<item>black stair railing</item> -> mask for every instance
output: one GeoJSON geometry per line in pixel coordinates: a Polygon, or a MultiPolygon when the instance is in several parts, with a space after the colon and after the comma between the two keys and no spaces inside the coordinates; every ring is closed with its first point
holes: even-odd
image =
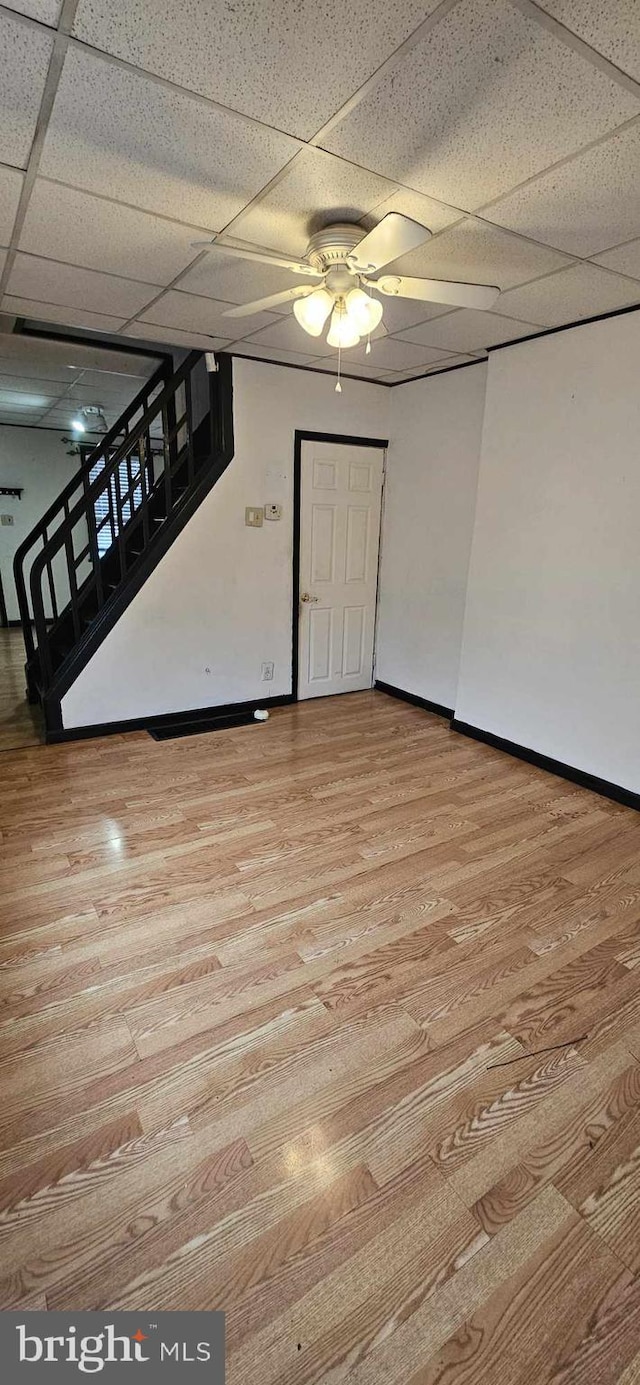
{"type": "MultiPolygon", "coordinates": [[[[115,424],[85,458],[81,466],[60,494],[27,536],[14,555],[14,574],[18,605],[28,663],[33,659],[35,648],[33,625],[33,611],[28,598],[28,572],[36,554],[44,548],[61,523],[67,518],[71,507],[78,495],[82,494],[91,471],[101,458],[110,453],[123,434],[127,436],[139,417],[147,411],[154,396],[163,388],[171,374],[171,363],[167,358],[145,383],[115,424]]],[[[50,620],[56,621],[60,614],[60,594],[55,582],[53,568],[46,566],[47,593],[47,613],[50,620]]],[[[63,605],[69,599],[67,591],[63,605]]]]}
{"type": "MultiPolygon", "coordinates": [[[[33,629],[29,626],[27,673],[30,691],[45,699],[66,659],[131,578],[160,531],[192,497],[194,487],[216,454],[222,455],[227,442],[223,435],[228,422],[224,408],[217,413],[207,404],[199,423],[194,408],[194,372],[203,370],[202,353],[191,352],[175,374],[159,388],[119,443],[108,435],[41,522],[46,531],[41,547],[30,559],[28,582],[33,629]]],[[[21,611],[29,611],[24,556],[15,570],[21,611]]]]}

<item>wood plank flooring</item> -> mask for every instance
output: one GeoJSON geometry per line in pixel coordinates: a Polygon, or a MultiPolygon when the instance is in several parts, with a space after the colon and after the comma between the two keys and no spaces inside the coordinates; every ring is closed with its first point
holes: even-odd
{"type": "Polygon", "coordinates": [[[38,744],[43,740],[39,708],[30,707],[25,696],[25,651],[21,628],[0,628],[0,751],[38,744]]]}
{"type": "Polygon", "coordinates": [[[144,734],[5,752],[0,762],[0,1305],[20,1309],[226,1309],[229,1385],[300,1385],[316,1381],[383,1385],[605,1385],[640,1381],[640,815],[451,732],[444,721],[375,692],[281,708],[264,724],[158,744],[144,734]]]}

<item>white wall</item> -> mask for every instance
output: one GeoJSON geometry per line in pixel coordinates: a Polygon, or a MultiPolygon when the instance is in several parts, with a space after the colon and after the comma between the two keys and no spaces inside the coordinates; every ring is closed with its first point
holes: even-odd
{"type": "Polygon", "coordinates": [[[387,438],[389,390],[368,383],[344,380],[342,395],[335,395],[333,377],[234,358],[235,456],[229,467],[65,697],[62,705],[64,727],[74,727],[246,700],[291,692],[292,529],[294,432],[295,428],[387,438]],[[283,519],[256,529],[244,527],[244,507],[272,501],[284,505],[283,519]],[[261,662],[273,660],[275,667],[273,683],[261,682],[261,662]]]}
{"type": "Polygon", "coordinates": [[[0,526],[0,566],[9,620],[19,619],[13,574],[13,558],[15,551],[77,470],[81,458],[66,456],[66,445],[62,443],[63,429],[60,434],[50,430],[17,426],[0,425],[0,485],[25,487],[21,500],[0,496],[0,513],[13,515],[13,526],[0,526]]]}
{"type": "Polygon", "coordinates": [[[455,706],[467,577],[473,525],[487,368],[484,363],[403,385],[390,391],[390,444],[385,497],[376,663],[376,678],[450,708],[455,706]]]}
{"type": "Polygon", "coordinates": [[[640,443],[640,312],[588,325],[500,351],[490,358],[477,503],[456,714],[459,719],[635,791],[640,791],[640,443]]]}

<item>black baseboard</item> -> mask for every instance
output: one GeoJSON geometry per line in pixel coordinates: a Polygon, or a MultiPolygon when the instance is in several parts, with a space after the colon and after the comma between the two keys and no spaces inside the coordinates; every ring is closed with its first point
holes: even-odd
{"type": "Polygon", "coordinates": [[[254,712],[249,711],[215,717],[208,720],[184,723],[174,723],[168,726],[155,726],[149,729],[148,733],[156,742],[205,734],[246,725],[257,726],[263,723],[255,718],[254,712]]]}
{"type": "Polygon", "coordinates": [[[451,720],[454,716],[454,709],[413,694],[381,681],[376,680],[374,684],[375,689],[428,711],[451,720]]]}
{"type": "Polygon", "coordinates": [[[627,807],[640,811],[640,794],[605,780],[528,748],[476,727],[452,717],[451,729],[470,738],[489,744],[495,748],[557,776],[570,781],[627,807]]]}
{"type": "Polygon", "coordinates": [[[152,733],[159,732],[158,739],[168,739],[162,732],[169,732],[171,737],[186,733],[181,728],[189,728],[187,734],[197,734],[198,730],[206,731],[229,722],[231,718],[244,717],[251,721],[256,708],[269,708],[291,704],[295,699],[290,693],[242,702],[208,707],[120,721],[54,730],[47,733],[47,743],[53,744],[142,730],[152,733]]]}

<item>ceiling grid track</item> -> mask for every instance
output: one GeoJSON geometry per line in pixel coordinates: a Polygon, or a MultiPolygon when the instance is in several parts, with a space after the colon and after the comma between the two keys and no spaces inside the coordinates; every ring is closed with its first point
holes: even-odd
{"type": "MultiPolygon", "coordinates": [[[[296,229],[313,181],[334,189],[333,205],[339,205],[351,173],[354,186],[352,224],[361,226],[363,235],[400,204],[418,208],[405,214],[434,227],[427,248],[411,252],[417,268],[398,266],[395,277],[473,280],[500,283],[504,292],[487,319],[486,345],[481,346],[467,306],[438,303],[435,311],[416,307],[403,317],[398,311],[398,298],[388,299],[390,327],[376,347],[376,379],[384,384],[397,374],[411,378],[420,368],[416,357],[434,357],[430,370],[446,369],[446,358],[472,363],[509,333],[553,329],[564,311],[568,320],[576,320],[590,308],[589,316],[633,306],[640,298],[640,224],[620,217],[617,240],[612,238],[616,214],[604,215],[591,234],[574,235],[568,211],[555,228],[553,199],[571,192],[583,166],[627,171],[640,129],[640,67],[635,77],[632,50],[615,28],[615,13],[597,12],[597,23],[591,26],[573,11],[569,23],[555,17],[554,8],[566,19],[563,7],[551,0],[441,0],[430,8],[398,0],[398,18],[388,19],[384,42],[366,47],[367,64],[336,59],[340,80],[335,87],[336,102],[288,102],[268,93],[263,108],[256,101],[256,91],[222,82],[219,90],[203,66],[166,62],[153,32],[154,5],[139,0],[140,40],[128,46],[125,23],[118,32],[118,10],[126,15],[125,0],[116,0],[108,14],[106,0],[64,0],[57,27],[0,4],[0,19],[52,38],[46,80],[41,66],[36,90],[43,90],[27,163],[0,163],[13,196],[12,174],[24,175],[13,226],[7,224],[6,257],[0,283],[5,312],[55,324],[100,329],[124,344],[133,339],[179,345],[207,343],[268,359],[269,348],[280,365],[287,354],[319,370],[331,367],[334,359],[318,349],[324,344],[285,332],[290,314],[272,308],[269,284],[262,292],[269,306],[260,317],[244,317],[240,336],[225,314],[230,305],[258,296],[240,286],[257,284],[257,268],[236,274],[233,258],[197,250],[184,260],[186,236],[210,236],[221,252],[244,249],[298,259],[305,258],[299,244],[286,247],[287,216],[296,229]],[[105,66],[143,84],[139,92],[158,90],[158,111],[170,121],[175,99],[202,113],[193,123],[223,118],[237,134],[238,151],[258,140],[261,153],[246,161],[246,176],[238,176],[233,193],[218,196],[215,178],[211,179],[211,227],[200,217],[173,215],[171,197],[137,185],[132,177],[85,181],[82,159],[73,180],[74,161],[52,158],[49,144],[42,164],[45,140],[76,108],[56,102],[65,59],[79,54],[98,74],[105,66]],[[505,173],[520,174],[520,179],[482,177],[472,168],[465,144],[467,115],[475,116],[474,97],[467,112],[464,84],[456,100],[443,106],[460,125],[460,152],[450,153],[425,107],[425,150],[433,138],[434,179],[423,150],[417,161],[392,143],[381,151],[365,126],[371,110],[383,124],[397,118],[395,96],[401,91],[417,130],[421,116],[418,90],[415,111],[406,73],[424,71],[425,89],[431,93],[430,76],[439,81],[438,55],[445,52],[457,71],[464,72],[465,38],[486,55],[493,49],[504,70],[487,67],[478,90],[477,105],[488,121],[501,116],[499,101],[514,100],[507,64],[519,62],[517,22],[524,34],[523,20],[529,21],[525,43],[549,65],[556,91],[562,92],[565,71],[576,92],[566,128],[558,115],[558,139],[550,121],[540,141],[538,167],[533,158],[520,167],[512,152],[505,173]],[[157,262],[138,253],[130,264],[126,262],[127,236],[123,234],[123,253],[103,265],[78,239],[67,247],[59,233],[57,251],[44,242],[37,219],[49,204],[64,206],[64,192],[100,207],[113,219],[115,207],[139,218],[139,228],[176,247],[174,273],[169,273],[171,254],[166,252],[167,269],[154,275],[157,262]],[[454,50],[446,48],[451,34],[463,35],[454,50]],[[307,117],[312,109],[325,118],[313,125],[307,117]],[[183,84],[191,80],[207,89],[196,90],[183,84]],[[386,340],[402,348],[394,357],[386,340]],[[88,279],[71,282],[74,270],[88,279]],[[344,73],[354,76],[350,94],[344,73]],[[439,165],[445,160],[445,178],[439,177],[439,165]],[[459,169],[470,174],[466,188],[459,169]],[[86,287],[86,310],[80,307],[86,287]],[[37,235],[31,234],[35,214],[37,235]]],[[[316,226],[332,222],[331,191],[318,199],[316,226]]],[[[364,380],[372,377],[371,365],[345,357],[364,380]]],[[[206,6],[194,0],[194,14],[201,13],[206,37],[206,6]]],[[[183,175],[197,189],[198,166],[183,175]]],[[[90,159],[92,132],[87,126],[85,159],[90,159]]],[[[532,104],[531,138],[536,145],[535,108],[532,104]]],[[[535,103],[539,91],[530,83],[529,101],[535,103]]],[[[546,95],[543,75],[540,96],[542,113],[546,95]]],[[[195,195],[183,208],[199,209],[195,195]]],[[[200,207],[207,212],[204,181],[200,207]]],[[[140,149],[153,153],[140,134],[140,149]]],[[[286,35],[276,53],[286,52],[286,35]]],[[[170,157],[165,178],[173,177],[170,157]]],[[[69,76],[63,87],[69,102],[69,76]]],[[[185,41],[197,41],[197,29],[185,41]]]]}

